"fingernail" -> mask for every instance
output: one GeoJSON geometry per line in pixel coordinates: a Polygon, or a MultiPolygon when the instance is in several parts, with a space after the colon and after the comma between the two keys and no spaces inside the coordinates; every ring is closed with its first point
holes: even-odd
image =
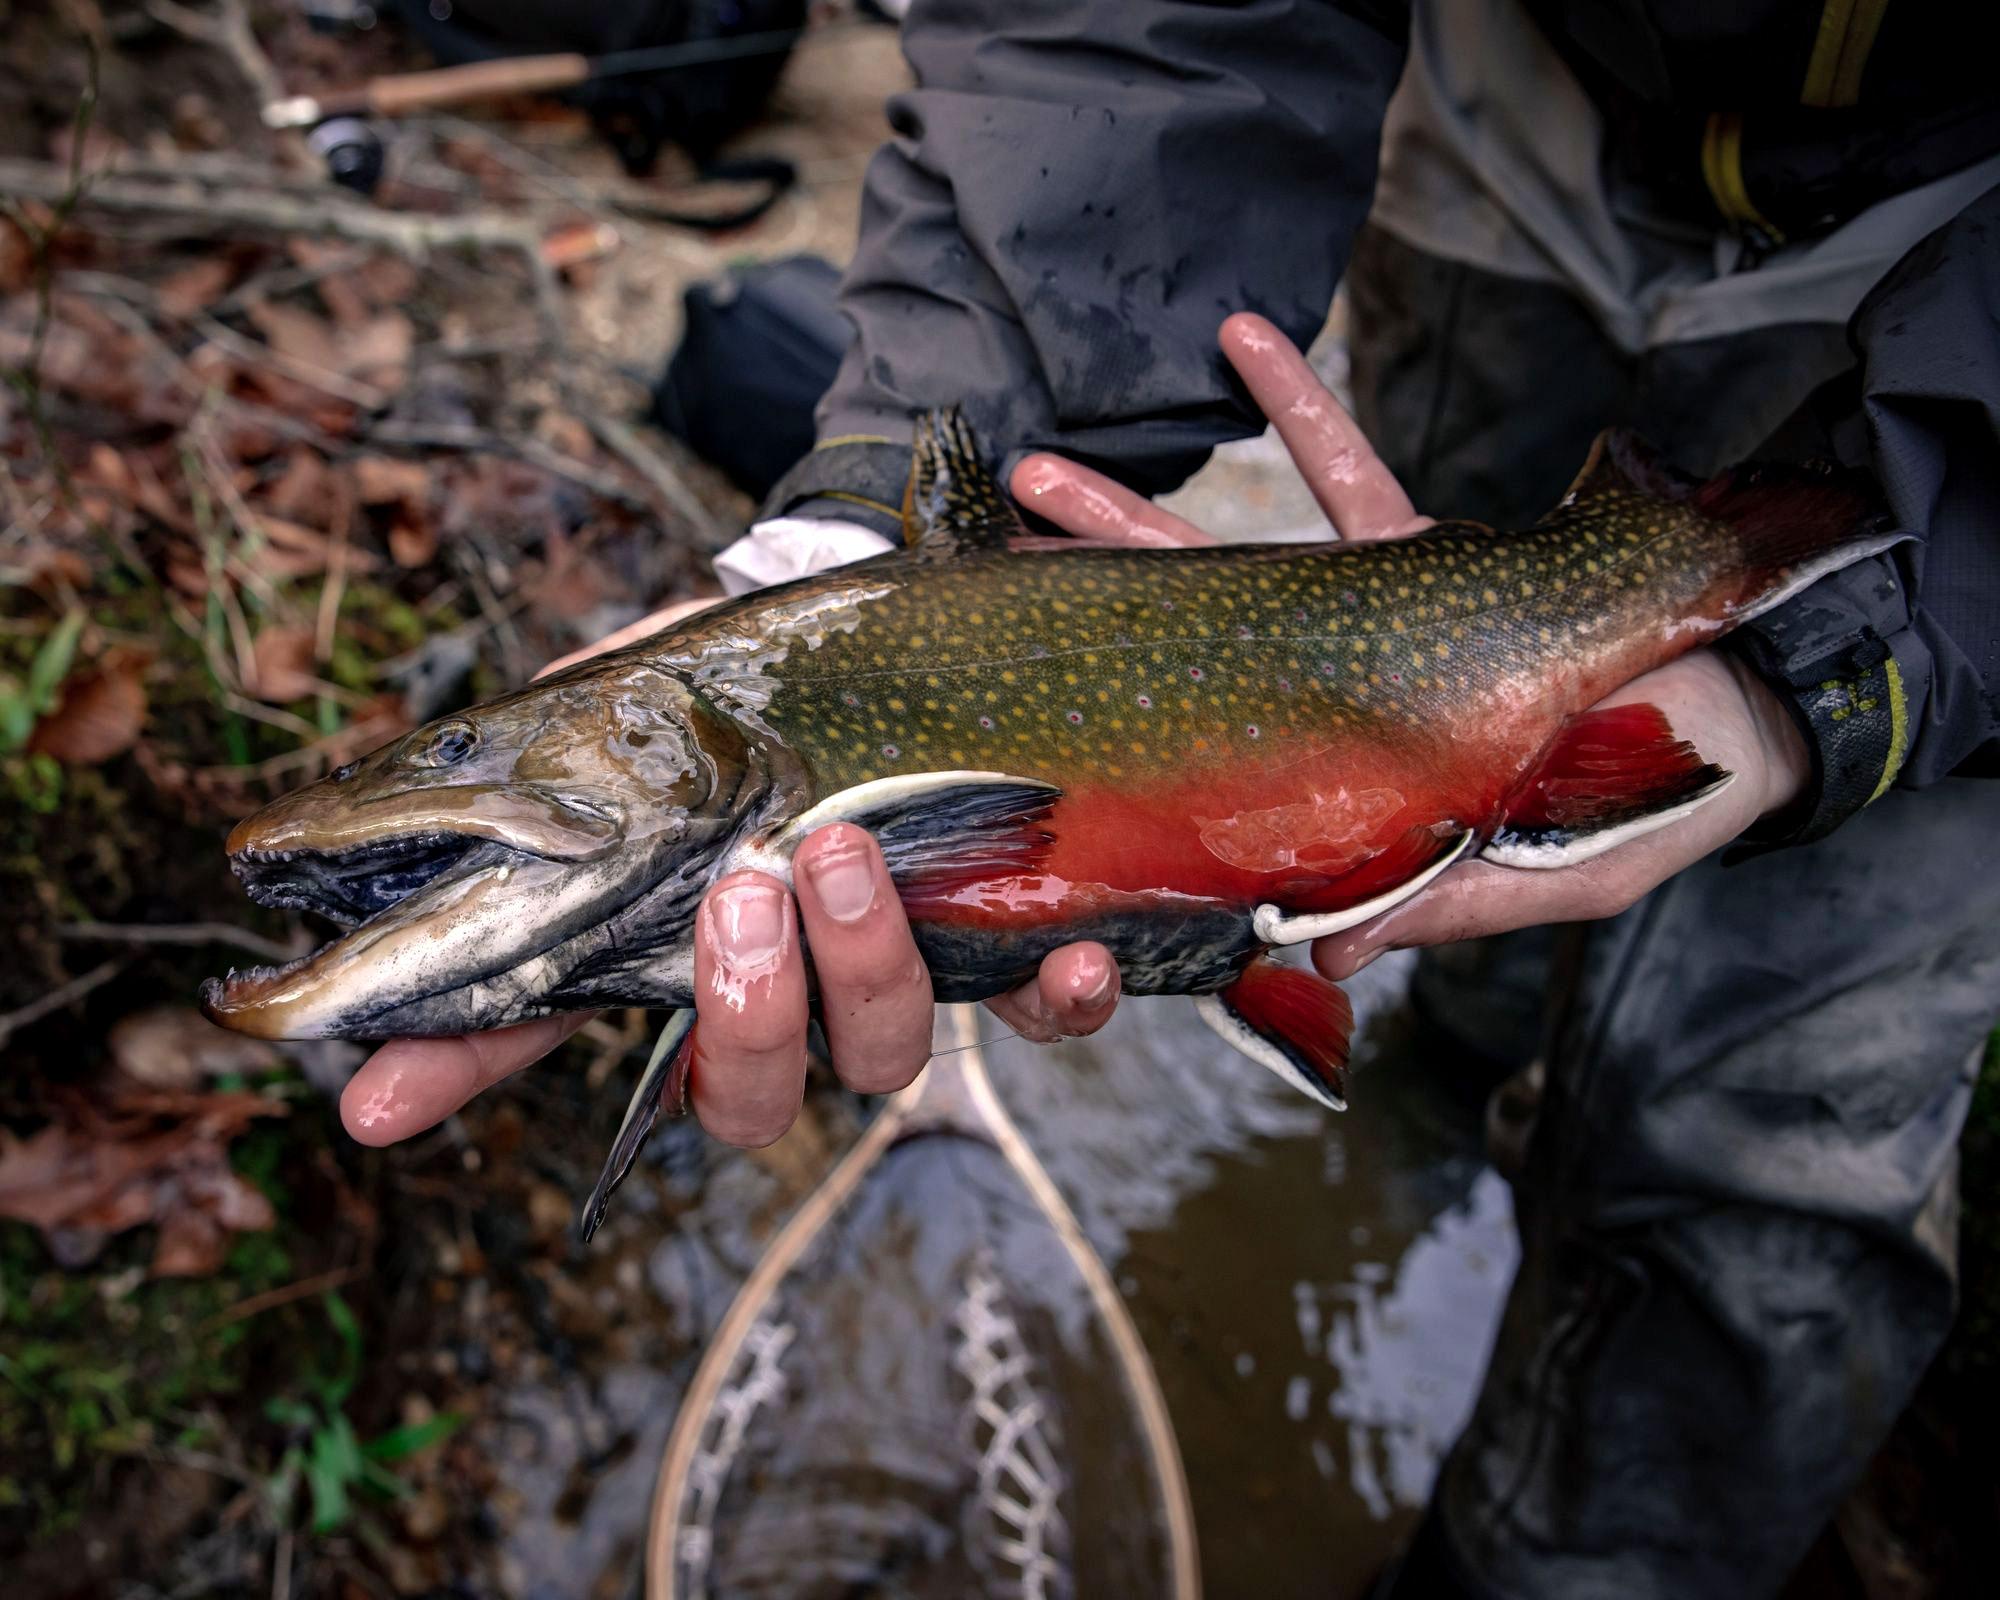
{"type": "Polygon", "coordinates": [[[784,892],[764,883],[748,882],[724,888],[713,896],[716,912],[714,925],[718,955],[730,966],[754,966],[770,962],[779,951],[785,933],[784,892]]]}
{"type": "Polygon", "coordinates": [[[1094,983],[1090,982],[1088,967],[1077,976],[1078,990],[1076,997],[1079,1005],[1087,1009],[1095,1008],[1103,1004],[1111,992],[1115,974],[1113,967],[1107,963],[1100,968],[1094,983]]]}
{"type": "Polygon", "coordinates": [[[1052,462],[1036,458],[1029,458],[1016,472],[1016,482],[1029,496],[1040,497],[1057,485],[1057,470],[1052,462]]]}
{"type": "Polygon", "coordinates": [[[857,849],[831,849],[820,852],[808,860],[807,873],[824,910],[837,922],[852,923],[865,915],[875,900],[875,879],[871,862],[864,851],[857,849]]]}

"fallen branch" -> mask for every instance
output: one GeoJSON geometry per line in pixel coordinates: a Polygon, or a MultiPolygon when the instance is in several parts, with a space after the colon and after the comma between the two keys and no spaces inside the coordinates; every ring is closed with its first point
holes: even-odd
{"type": "MultiPolygon", "coordinates": [[[[392,212],[347,199],[333,184],[309,193],[245,186],[212,188],[198,183],[133,179],[113,165],[94,171],[75,209],[183,218],[207,235],[237,229],[338,238],[379,245],[420,263],[439,250],[488,249],[517,253],[526,265],[550,344],[562,344],[560,291],[554,270],[543,257],[541,228],[531,220],[490,212],[437,216],[392,212]]],[[[67,172],[49,163],[0,158],[0,194],[56,202],[67,193],[67,172]]]]}
{"type": "Polygon", "coordinates": [[[202,1324],[200,1331],[205,1333],[313,1295],[342,1287],[359,1275],[359,1266],[349,1266],[325,1271],[243,1299],[219,1312],[202,1324]]]}
{"type": "Polygon", "coordinates": [[[137,945],[230,945],[270,961],[287,962],[299,953],[292,947],[231,924],[212,922],[177,924],[132,924],[89,922],[59,923],[54,930],[58,940],[110,942],[137,945]]]}
{"type": "Polygon", "coordinates": [[[597,412],[586,412],[585,419],[600,441],[650,484],[667,509],[691,525],[702,549],[711,554],[721,549],[734,536],[719,527],[670,462],[623,421],[597,412]]]}
{"type": "Polygon", "coordinates": [[[83,997],[118,975],[127,965],[126,958],[118,957],[107,961],[79,977],[71,980],[16,1011],[0,1016],[0,1044],[4,1044],[16,1032],[83,997]]]}

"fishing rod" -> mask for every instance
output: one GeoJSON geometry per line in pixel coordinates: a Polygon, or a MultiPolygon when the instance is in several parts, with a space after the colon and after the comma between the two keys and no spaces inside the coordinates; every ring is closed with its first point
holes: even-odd
{"type": "Polygon", "coordinates": [[[295,95],[269,101],[260,109],[263,122],[272,129],[308,128],[337,117],[373,115],[388,118],[517,94],[554,92],[613,79],[789,51],[809,35],[822,36],[845,29],[799,27],[588,56],[570,52],[505,57],[439,68],[378,76],[360,84],[315,95],[295,95]]]}

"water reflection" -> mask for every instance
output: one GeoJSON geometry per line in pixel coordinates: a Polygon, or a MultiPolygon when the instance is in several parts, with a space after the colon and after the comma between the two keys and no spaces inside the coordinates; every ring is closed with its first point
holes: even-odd
{"type": "Polygon", "coordinates": [[[1477,1154],[1477,1103],[1452,1096],[1436,1062],[1420,1060],[1402,1003],[1409,966],[1383,961],[1354,985],[1360,1044],[1350,1113],[1326,1117],[1264,1072],[1211,1041],[1176,1000],[1131,1005],[1100,1039],[1061,1047],[1062,1074],[1038,1073],[1022,1045],[992,1051],[1000,1088],[1116,1269],[1165,1387],[1186,1462],[1211,1594],[1359,1595],[1424,1505],[1441,1456],[1469,1413],[1517,1255],[1508,1188],[1477,1154]]]}
{"type": "MultiPolygon", "coordinates": [[[[1477,1109],[1439,1090],[1445,1063],[1421,1059],[1402,1006],[1408,965],[1386,960],[1353,985],[1359,1029],[1351,1112],[1330,1116],[1212,1038],[1182,999],[1129,1004],[1102,1037],[1047,1051],[1001,1039],[986,1050],[996,1088],[1114,1274],[1153,1361],[1186,1464],[1210,1595],[1358,1596],[1425,1500],[1439,1457],[1467,1415],[1515,1260],[1508,1190],[1477,1156],[1477,1109]]],[[[958,1140],[917,1140],[883,1157],[884,1182],[862,1192],[769,1309],[774,1378],[744,1410],[695,1565],[733,1575],[714,1594],[979,1594],[986,1580],[951,1554],[968,1548],[962,1354],[977,1305],[1008,1304],[1072,1481],[1118,1505],[1112,1476],[1132,1436],[1125,1406],[1102,1392],[1105,1366],[1077,1288],[1027,1199],[993,1151],[958,1140]]],[[[665,1438],[701,1354],[779,1223],[860,1131],[855,1101],[817,1093],[811,1159],[722,1152],[685,1124],[655,1142],[646,1176],[619,1197],[636,1208],[591,1266],[619,1296],[618,1357],[520,1391],[498,1456],[508,1514],[497,1518],[499,1592],[540,1597],[631,1593],[665,1438]]],[[[1131,1517],[1065,1515],[1039,1524],[1066,1564],[1129,1574],[1148,1559],[1131,1517]]],[[[1078,1582],[1078,1594],[1121,1594],[1142,1589],[1078,1582]]]]}

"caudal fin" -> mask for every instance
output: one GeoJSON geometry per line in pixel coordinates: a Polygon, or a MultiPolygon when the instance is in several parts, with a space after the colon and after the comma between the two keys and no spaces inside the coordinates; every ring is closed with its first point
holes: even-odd
{"type": "Polygon", "coordinates": [[[1682,505],[1729,529],[1739,545],[1738,569],[1752,578],[1730,620],[1738,623],[1775,606],[1819,578],[1900,542],[1909,535],[1895,528],[1871,479],[1864,473],[1832,463],[1745,462],[1704,481],[1681,471],[1635,433],[1617,428],[1599,435],[1583,468],[1562,503],[1563,509],[1615,511],[1618,502],[1639,498],[1682,505]]]}

